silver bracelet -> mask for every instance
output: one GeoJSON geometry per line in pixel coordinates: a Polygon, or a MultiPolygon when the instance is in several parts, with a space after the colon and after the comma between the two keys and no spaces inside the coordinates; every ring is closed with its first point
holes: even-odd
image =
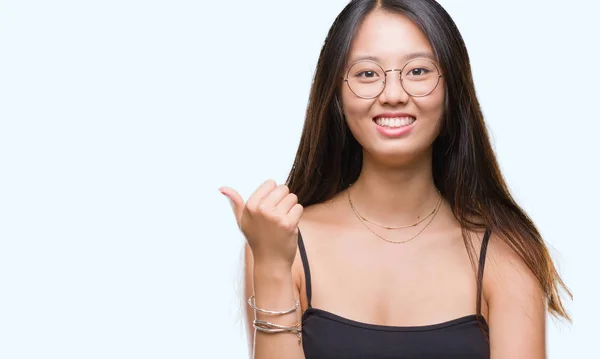
{"type": "Polygon", "coordinates": [[[263,309],[256,307],[254,303],[251,301],[256,297],[253,295],[248,299],[248,303],[251,308],[261,313],[271,315],[283,315],[291,313],[295,311],[299,306],[299,302],[297,299],[294,307],[288,310],[284,311],[271,311],[263,309]]]}
{"type": "Polygon", "coordinates": [[[286,326],[255,319],[253,323],[254,327],[257,329],[263,329],[275,332],[286,331],[290,331],[295,333],[297,332],[301,332],[300,325],[301,324],[296,324],[292,326],[286,326]]]}
{"type": "Polygon", "coordinates": [[[302,331],[300,328],[300,323],[292,326],[285,326],[272,323],[255,319],[253,323],[253,327],[258,331],[271,334],[275,333],[290,332],[295,334],[298,338],[298,343],[301,344],[301,335],[302,331]]]}

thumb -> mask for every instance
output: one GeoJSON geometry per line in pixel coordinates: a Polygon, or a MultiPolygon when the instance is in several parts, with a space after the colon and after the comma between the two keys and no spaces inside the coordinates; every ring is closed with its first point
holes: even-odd
{"type": "Polygon", "coordinates": [[[228,198],[232,207],[238,225],[240,225],[245,203],[242,197],[238,192],[233,189],[229,187],[222,187],[218,189],[222,194],[228,198]]]}

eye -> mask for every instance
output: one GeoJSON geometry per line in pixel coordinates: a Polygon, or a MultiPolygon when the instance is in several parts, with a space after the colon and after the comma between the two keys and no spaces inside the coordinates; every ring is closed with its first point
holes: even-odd
{"type": "Polygon", "coordinates": [[[379,75],[374,71],[363,71],[361,72],[360,72],[355,76],[360,77],[373,78],[379,75]]]}
{"type": "Polygon", "coordinates": [[[423,68],[416,68],[409,71],[408,75],[412,75],[421,76],[430,72],[431,72],[430,70],[423,68]]]}

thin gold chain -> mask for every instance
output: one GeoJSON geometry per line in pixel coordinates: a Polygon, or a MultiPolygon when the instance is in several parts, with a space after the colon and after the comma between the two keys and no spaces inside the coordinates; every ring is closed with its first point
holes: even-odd
{"type": "MultiPolygon", "coordinates": [[[[359,213],[351,199],[350,194],[348,188],[348,197],[350,205],[355,213],[357,215],[364,221],[368,222],[379,227],[389,230],[408,228],[417,226],[435,213],[436,209],[435,207],[429,214],[416,222],[412,224],[394,227],[395,226],[390,226],[382,225],[368,219],[359,213]]],[[[441,200],[441,195],[438,190],[438,193],[441,200]]],[[[437,202],[436,205],[437,207],[437,202]]]]}
{"type": "MultiPolygon", "coordinates": [[[[424,227],[415,235],[405,240],[399,241],[393,241],[385,238],[378,234],[367,226],[366,222],[362,220],[361,216],[357,213],[353,206],[351,205],[353,212],[363,225],[371,232],[381,239],[389,243],[396,244],[400,244],[405,243],[414,239],[418,236],[428,227],[435,217],[438,211],[441,204],[441,193],[440,197],[436,206],[430,219],[424,227]]],[[[351,204],[349,192],[348,190],[348,198],[351,204]]]]}

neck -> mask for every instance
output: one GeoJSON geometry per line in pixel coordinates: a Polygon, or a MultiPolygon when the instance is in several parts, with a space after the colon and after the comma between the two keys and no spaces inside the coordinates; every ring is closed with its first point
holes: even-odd
{"type": "Polygon", "coordinates": [[[363,159],[363,166],[359,177],[349,190],[352,201],[358,212],[363,216],[371,220],[391,225],[403,225],[411,223],[427,215],[437,204],[439,194],[433,180],[431,156],[412,163],[394,167],[370,160],[365,152],[363,159]]]}

